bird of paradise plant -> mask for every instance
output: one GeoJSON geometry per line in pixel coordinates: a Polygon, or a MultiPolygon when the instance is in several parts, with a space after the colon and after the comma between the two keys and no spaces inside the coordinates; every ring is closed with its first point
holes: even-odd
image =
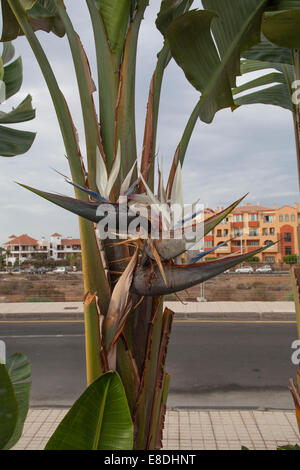
{"type": "MultiPolygon", "coordinates": [[[[137,158],[135,119],[135,77],[137,45],[140,26],[149,0],[86,0],[93,30],[97,67],[100,119],[98,123],[93,96],[95,88],[86,54],[62,0],[1,0],[3,19],[3,39],[13,39],[21,34],[25,35],[41,68],[56,111],[65,146],[71,173],[70,183],[74,186],[75,199],[24,186],[38,195],[79,216],[85,294],[84,307],[87,377],[88,388],[75,404],[48,443],[47,448],[87,449],[114,448],[154,449],[161,447],[162,433],[170,377],[164,368],[173,315],[169,309],[163,310],[163,294],[180,291],[218,274],[249,257],[249,253],[217,260],[198,263],[197,256],[190,265],[177,265],[175,258],[186,251],[188,239],[184,237],[186,226],[193,228],[197,242],[237,206],[242,197],[220,213],[199,221],[197,210],[186,217],[174,219],[170,208],[174,201],[182,203],[180,174],[189,142],[198,117],[209,124],[218,110],[235,106],[231,90],[239,73],[240,53],[260,41],[260,20],[268,0],[226,0],[203,0],[203,10],[191,10],[193,0],[162,0],[156,22],[164,40],[150,84],[141,159],[137,158]],[[201,94],[189,119],[176,149],[166,188],[159,168],[158,189],[154,191],[155,159],[160,97],[164,73],[172,57],[183,70],[187,79],[201,94]],[[36,34],[36,30],[51,32],[60,37],[67,36],[74,64],[81,104],[86,143],[85,160],[82,156],[74,123],[46,54],[36,34]],[[122,224],[114,226],[107,237],[98,237],[97,226],[110,214],[117,215],[122,224]],[[129,225],[136,221],[136,208],[143,210],[133,237],[129,225]],[[157,237],[150,235],[155,225],[157,237]],[[165,231],[172,235],[165,240],[165,231]],[[110,428],[110,438],[104,433],[110,428]]],[[[259,252],[261,248],[251,252],[251,256],[259,252]]]]}

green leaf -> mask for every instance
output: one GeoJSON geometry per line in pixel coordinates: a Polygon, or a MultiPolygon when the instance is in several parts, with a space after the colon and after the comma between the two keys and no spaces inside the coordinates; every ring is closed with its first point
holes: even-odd
{"type": "Polygon", "coordinates": [[[6,367],[13,385],[18,407],[18,414],[16,426],[10,439],[5,446],[5,449],[11,449],[18,441],[22,434],[24,423],[28,413],[30,396],[31,382],[15,383],[29,378],[31,374],[31,369],[29,359],[23,354],[19,353],[15,353],[7,359],[6,367]]]}
{"type": "Polygon", "coordinates": [[[12,382],[11,381],[5,365],[0,364],[0,449],[3,449],[10,439],[14,432],[17,423],[18,411],[18,406],[12,382]]]}
{"type": "Polygon", "coordinates": [[[0,111],[0,123],[3,124],[15,123],[24,122],[33,119],[35,116],[35,111],[32,107],[32,96],[28,95],[18,106],[8,113],[3,113],[5,112],[0,111]]]}
{"type": "Polygon", "coordinates": [[[292,49],[300,49],[300,37],[299,33],[300,23],[300,9],[295,9],[293,10],[288,10],[277,12],[266,12],[264,15],[262,25],[262,31],[266,38],[273,43],[281,47],[286,47],[292,49]]]}
{"type": "Polygon", "coordinates": [[[294,111],[294,106],[292,100],[292,83],[294,80],[294,72],[293,67],[290,63],[292,55],[289,49],[276,46],[272,44],[264,38],[261,43],[251,49],[245,54],[249,59],[242,60],[241,65],[241,73],[245,73],[273,68],[278,71],[266,74],[258,78],[245,83],[232,91],[234,96],[245,91],[253,90],[253,93],[249,93],[243,96],[235,98],[235,107],[248,104],[268,104],[277,106],[294,111]],[[260,86],[270,85],[271,83],[274,86],[258,90],[254,89],[260,86]]]}
{"type": "Polygon", "coordinates": [[[0,126],[0,155],[6,157],[10,157],[22,154],[27,152],[30,148],[34,140],[36,134],[31,132],[18,130],[2,126],[0,126]]]}
{"type": "Polygon", "coordinates": [[[293,111],[293,104],[289,93],[286,85],[279,84],[281,85],[275,85],[271,87],[248,94],[235,99],[235,107],[252,104],[265,104],[277,106],[293,111]]]}
{"type": "Polygon", "coordinates": [[[287,445],[278,447],[277,450],[300,450],[300,446],[297,444],[293,445],[287,445]]]}
{"type": "Polygon", "coordinates": [[[281,64],[288,64],[293,65],[293,58],[291,50],[289,48],[279,47],[266,40],[263,36],[261,42],[257,44],[250,49],[242,53],[242,57],[249,59],[260,61],[280,63],[281,64]]]}
{"type": "Polygon", "coordinates": [[[162,0],[159,13],[158,13],[156,21],[156,25],[160,32],[161,32],[164,36],[170,23],[176,18],[188,10],[193,1],[187,0],[162,0]]]}
{"type": "Polygon", "coordinates": [[[131,5],[131,0],[96,0],[96,5],[99,11],[103,21],[111,51],[115,52],[119,58],[123,51],[124,43],[130,19],[131,5]]]}
{"type": "Polygon", "coordinates": [[[22,7],[26,10],[30,10],[34,5],[37,1],[38,0],[19,0],[22,7]]]}
{"type": "Polygon", "coordinates": [[[133,425],[123,386],[118,374],[115,372],[110,371],[101,376],[89,386],[72,407],[49,440],[46,446],[45,450],[128,450],[132,449],[133,443],[133,425]]]}
{"type": "Polygon", "coordinates": [[[203,0],[203,6],[215,11],[191,11],[184,14],[174,20],[167,29],[166,36],[169,42],[171,51],[174,58],[194,87],[202,93],[199,109],[199,117],[206,122],[211,122],[215,114],[219,110],[229,106],[233,106],[231,88],[235,86],[236,76],[240,73],[239,66],[240,53],[260,41],[260,23],[262,8],[265,4],[265,0],[250,0],[244,1],[239,9],[236,8],[236,0],[228,0],[224,9],[224,1],[216,0],[203,0]]]}
{"type": "Polygon", "coordinates": [[[6,366],[11,379],[13,383],[29,378],[31,375],[31,368],[30,363],[28,359],[24,354],[20,353],[16,353],[7,358],[6,366]]]}
{"type": "Polygon", "coordinates": [[[233,95],[235,95],[254,88],[275,83],[281,83],[285,84],[286,83],[284,77],[281,73],[276,72],[272,72],[270,73],[265,75],[245,83],[241,85],[233,90],[233,95]]]}
{"type": "MultiPolygon", "coordinates": [[[[53,0],[21,0],[23,1],[18,3],[23,7],[22,10],[26,9],[26,16],[34,31],[41,30],[47,32],[52,32],[60,37],[64,36],[65,32],[59,16],[56,12],[56,9],[53,0]]],[[[2,33],[1,41],[10,41],[24,34],[9,4],[8,0],[1,0],[3,28],[2,33]]]]}
{"type": "Polygon", "coordinates": [[[3,79],[5,83],[6,87],[6,99],[8,99],[19,91],[22,84],[23,76],[23,72],[22,61],[21,57],[20,57],[10,64],[4,67],[4,77],[3,79]]]}
{"type": "Polygon", "coordinates": [[[11,61],[14,56],[15,52],[14,46],[13,46],[11,42],[5,42],[3,45],[2,60],[4,65],[11,61]]]}

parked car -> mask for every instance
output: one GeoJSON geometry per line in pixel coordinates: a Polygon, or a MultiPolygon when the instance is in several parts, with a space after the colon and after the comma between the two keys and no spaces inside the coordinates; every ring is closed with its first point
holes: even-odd
{"type": "Polygon", "coordinates": [[[17,268],[14,268],[10,271],[13,273],[20,273],[21,272],[21,268],[19,267],[15,267],[17,268]]]}
{"type": "Polygon", "coordinates": [[[39,271],[35,268],[26,268],[22,270],[23,273],[28,274],[35,274],[39,271]]]}
{"type": "Polygon", "coordinates": [[[69,266],[59,266],[61,267],[56,267],[52,272],[52,273],[61,274],[65,274],[72,271],[72,268],[69,266]]]}
{"type": "Polygon", "coordinates": [[[256,269],[257,274],[258,273],[262,273],[266,274],[268,273],[272,273],[273,271],[270,265],[266,265],[261,267],[260,267],[256,269]]]}
{"type": "Polygon", "coordinates": [[[238,273],[253,273],[254,271],[252,267],[250,266],[243,266],[241,267],[236,269],[235,272],[238,273]]]}

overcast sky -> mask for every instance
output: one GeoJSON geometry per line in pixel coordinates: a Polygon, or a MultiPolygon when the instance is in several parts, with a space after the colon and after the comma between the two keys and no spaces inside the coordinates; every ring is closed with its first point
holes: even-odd
{"type": "MultiPolygon", "coordinates": [[[[296,202],[299,198],[292,118],[290,112],[273,106],[253,105],[235,111],[225,110],[218,112],[212,124],[208,125],[198,122],[188,150],[183,170],[185,203],[193,202],[197,199],[208,207],[225,206],[249,191],[248,202],[272,206],[275,202],[279,206],[296,202]]],[[[24,76],[23,86],[17,96],[10,99],[4,110],[16,105],[30,92],[37,115],[35,120],[15,127],[37,131],[37,136],[31,149],[26,155],[10,158],[0,158],[0,221],[0,242],[6,241],[9,235],[27,233],[35,238],[48,237],[55,231],[67,236],[78,237],[78,224],[77,217],[45,201],[17,186],[15,180],[44,190],[72,195],[72,189],[49,167],[53,167],[64,173],[69,174],[64,148],[52,103],[41,73],[29,46],[23,37],[14,42],[17,55],[21,55],[23,60],[24,76]]],[[[172,60],[166,72],[163,84],[157,144],[158,154],[164,157],[166,172],[189,116],[198,99],[198,94],[186,80],[180,68],[172,60]]],[[[138,145],[140,156],[149,83],[156,61],[156,55],[162,45],[162,38],[154,23],[161,0],[150,0],[141,29],[138,51],[136,105],[138,145]]],[[[66,38],[60,39],[51,34],[39,33],[39,37],[46,50],[62,90],[69,104],[80,135],[83,156],[84,147],[80,108],[73,69],[66,38]]],[[[86,49],[96,81],[94,51],[91,27],[85,2],[66,0],[66,6],[86,49]]]]}

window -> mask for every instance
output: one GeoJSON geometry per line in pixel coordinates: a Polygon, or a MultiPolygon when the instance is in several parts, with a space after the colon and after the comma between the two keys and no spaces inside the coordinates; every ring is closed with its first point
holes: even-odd
{"type": "Polygon", "coordinates": [[[271,227],[273,228],[270,228],[270,235],[274,236],[275,234],[275,228],[271,227]]]}
{"type": "Polygon", "coordinates": [[[257,221],[258,219],[258,214],[249,214],[249,221],[257,221]]]}
{"type": "Polygon", "coordinates": [[[263,243],[266,245],[271,245],[274,243],[270,240],[267,240],[263,243]]]}
{"type": "Polygon", "coordinates": [[[258,229],[254,228],[250,228],[249,231],[249,236],[258,236],[258,229]]]}
{"type": "Polygon", "coordinates": [[[243,230],[241,229],[234,229],[234,236],[243,236],[243,230]]]}
{"type": "Polygon", "coordinates": [[[241,246],[241,240],[234,240],[232,243],[233,246],[241,246]]]}
{"type": "Polygon", "coordinates": [[[263,228],[263,236],[267,236],[268,234],[268,229],[267,228],[263,228]]]}
{"type": "Polygon", "coordinates": [[[249,245],[247,246],[257,246],[259,245],[259,241],[257,240],[249,240],[247,244],[249,245]]]}
{"type": "Polygon", "coordinates": [[[292,250],[291,246],[286,246],[285,249],[285,255],[289,255],[292,254],[292,250]]]}
{"type": "Polygon", "coordinates": [[[285,222],[288,222],[289,220],[289,215],[287,214],[285,214],[285,222]]]}
{"type": "Polygon", "coordinates": [[[273,223],[274,219],[274,216],[272,215],[268,215],[264,216],[264,222],[267,223],[273,223]]]}
{"type": "Polygon", "coordinates": [[[217,235],[215,236],[219,237],[222,237],[222,230],[218,229],[217,231],[217,235]]]}
{"type": "Polygon", "coordinates": [[[265,262],[269,263],[273,263],[275,262],[275,258],[272,256],[266,256],[265,258],[265,262]]]}
{"type": "Polygon", "coordinates": [[[205,243],[205,247],[210,248],[208,247],[213,247],[213,242],[210,240],[206,240],[205,243]]]}
{"type": "Polygon", "coordinates": [[[228,218],[227,216],[226,218],[221,221],[220,224],[224,225],[227,224],[229,219],[228,218]]]}
{"type": "Polygon", "coordinates": [[[286,232],[284,235],[284,241],[287,242],[291,242],[291,234],[290,232],[286,232]]]}
{"type": "Polygon", "coordinates": [[[234,215],[233,218],[234,222],[242,222],[243,220],[243,215],[234,215]]]}
{"type": "Polygon", "coordinates": [[[293,221],[294,223],[295,219],[295,214],[292,214],[291,217],[291,221],[293,221]]]}
{"type": "Polygon", "coordinates": [[[283,216],[281,213],[279,216],[279,222],[283,222],[283,216]]]}
{"type": "Polygon", "coordinates": [[[229,233],[228,229],[224,229],[224,237],[227,236],[228,236],[228,231],[229,233]]]}

